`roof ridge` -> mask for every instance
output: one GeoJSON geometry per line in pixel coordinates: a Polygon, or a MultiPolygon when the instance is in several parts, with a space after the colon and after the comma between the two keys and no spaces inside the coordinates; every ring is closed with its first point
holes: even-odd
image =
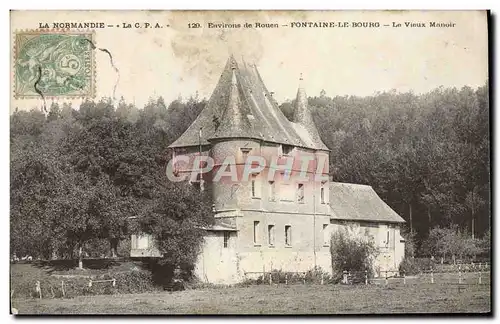
{"type": "Polygon", "coordinates": [[[368,187],[373,189],[373,187],[371,185],[363,184],[349,183],[345,182],[341,182],[331,181],[330,184],[334,184],[350,186],[364,187],[368,187]]]}
{"type": "MultiPolygon", "coordinates": [[[[242,136],[248,137],[251,133],[248,128],[250,128],[251,124],[245,114],[245,113],[241,98],[242,93],[241,84],[238,80],[240,76],[237,72],[237,66],[231,66],[232,71],[229,95],[225,108],[221,117],[222,120],[215,130],[215,132],[211,138],[218,138],[233,137],[237,132],[242,136]]],[[[234,61],[232,64],[236,64],[234,61]]]]}

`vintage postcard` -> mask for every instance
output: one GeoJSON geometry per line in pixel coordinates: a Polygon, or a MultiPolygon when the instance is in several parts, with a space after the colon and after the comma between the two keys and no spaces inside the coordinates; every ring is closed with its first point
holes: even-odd
{"type": "Polygon", "coordinates": [[[10,293],[12,314],[382,314],[465,313],[491,315],[491,209],[488,11],[81,11],[10,11],[10,51],[10,293]]]}

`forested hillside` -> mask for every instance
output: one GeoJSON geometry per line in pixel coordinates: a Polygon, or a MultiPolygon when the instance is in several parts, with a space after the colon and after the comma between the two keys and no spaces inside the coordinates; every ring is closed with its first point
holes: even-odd
{"type": "MultiPolygon", "coordinates": [[[[166,180],[165,167],[170,155],[167,146],[182,134],[207,103],[195,97],[166,104],[160,96],[141,109],[122,100],[114,106],[110,100],[104,99],[98,102],[86,101],[80,107],[52,104],[47,115],[37,109],[29,112],[17,111],[11,116],[11,250],[19,255],[27,254],[47,258],[55,254],[69,258],[81,248],[91,254],[98,242],[109,242],[112,253],[116,253],[117,243],[130,235],[129,216],[146,216],[141,226],[156,229],[156,235],[162,237],[172,259],[183,263],[180,256],[191,253],[200,236],[195,224],[210,223],[208,207],[191,188],[171,184],[166,180]]],[[[480,237],[490,228],[490,154],[488,85],[478,88],[438,89],[426,94],[388,92],[366,97],[344,96],[331,98],[324,92],[308,100],[324,143],[331,149],[330,168],[335,181],[368,184],[411,225],[419,240],[426,238],[431,227],[455,224],[470,235],[474,218],[476,237],[480,237]]],[[[292,115],[293,102],[288,100],[279,106],[288,118],[292,115]]]]}
{"type": "Polygon", "coordinates": [[[195,225],[210,224],[212,216],[204,207],[211,207],[191,186],[171,183],[166,178],[165,168],[170,155],[166,147],[184,131],[204,107],[205,102],[192,98],[185,102],[174,101],[167,107],[161,97],[140,109],[121,101],[115,108],[107,98],[98,102],[85,101],[77,110],[67,105],[52,104],[47,115],[35,110],[28,112],[16,111],[11,117],[11,251],[19,256],[28,255],[44,258],[52,257],[73,258],[82,250],[85,255],[99,257],[107,251],[115,255],[119,241],[128,238],[132,231],[139,226],[146,230],[154,229],[154,234],[165,238],[171,258],[178,262],[185,256],[196,252],[195,247],[202,235],[195,225]],[[137,217],[141,222],[131,222],[129,217],[137,217]]]}
{"type": "MultiPolygon", "coordinates": [[[[490,227],[490,182],[489,89],[486,85],[477,89],[466,87],[460,89],[440,88],[422,95],[407,93],[388,92],[366,97],[345,96],[330,98],[324,92],[319,96],[308,99],[319,131],[324,142],[331,149],[330,168],[334,181],[370,184],[382,198],[406,220],[421,237],[425,237],[432,226],[448,226],[453,223],[471,233],[472,219],[476,220],[474,233],[479,237],[490,227]]],[[[286,102],[280,106],[289,119],[294,102],[286,102]]]]}

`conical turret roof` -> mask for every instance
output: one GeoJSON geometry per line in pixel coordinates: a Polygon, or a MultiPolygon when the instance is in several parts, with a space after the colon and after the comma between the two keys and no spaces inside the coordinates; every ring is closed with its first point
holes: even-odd
{"type": "Polygon", "coordinates": [[[242,78],[238,76],[239,72],[237,70],[237,64],[232,55],[229,61],[231,70],[231,80],[227,105],[222,114],[220,122],[215,128],[215,132],[209,139],[242,137],[251,138],[255,137],[254,135],[252,121],[250,117],[250,110],[246,104],[241,83],[238,79],[242,78]]]}
{"type": "Polygon", "coordinates": [[[243,60],[239,61],[232,56],[228,60],[215,89],[207,104],[198,117],[191,125],[170,147],[182,147],[199,145],[199,130],[202,130],[201,144],[205,145],[212,141],[233,138],[249,138],[313,149],[329,150],[321,141],[317,142],[311,139],[303,128],[302,124],[290,122],[283,114],[272,98],[263,81],[255,65],[247,63],[243,60]]]}
{"type": "Polygon", "coordinates": [[[299,85],[297,93],[294,107],[294,111],[292,123],[295,129],[299,134],[304,141],[310,146],[323,149],[327,149],[325,144],[322,141],[313,119],[310,109],[309,109],[307,96],[304,88],[302,74],[299,79],[299,85]]]}

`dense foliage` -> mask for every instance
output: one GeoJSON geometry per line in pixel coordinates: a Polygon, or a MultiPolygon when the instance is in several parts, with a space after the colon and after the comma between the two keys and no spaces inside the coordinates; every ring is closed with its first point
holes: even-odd
{"type": "MultiPolygon", "coordinates": [[[[131,231],[140,229],[152,232],[158,240],[168,262],[182,264],[189,262],[196,253],[201,235],[199,228],[210,223],[209,201],[190,186],[172,184],[165,177],[165,167],[171,153],[167,148],[193,121],[207,102],[196,98],[172,101],[168,106],[161,97],[150,101],[142,110],[122,100],[117,103],[107,99],[83,102],[77,110],[67,104],[52,104],[47,115],[38,110],[14,112],[11,116],[11,176],[11,250],[20,256],[73,258],[80,250],[89,255],[105,250],[116,256],[120,242],[129,237],[131,231]],[[130,216],[138,216],[140,226],[130,227],[130,216]],[[110,244],[104,249],[102,243],[110,244]]],[[[460,254],[460,247],[450,246],[445,252],[433,239],[448,237],[440,232],[447,228],[462,236],[464,244],[469,244],[465,237],[483,238],[475,246],[489,245],[490,211],[490,180],[489,89],[486,85],[475,90],[468,87],[460,89],[440,88],[425,94],[388,92],[366,97],[346,96],[328,97],[323,90],[320,96],[308,98],[316,124],[325,144],[331,149],[330,168],[334,181],[368,184],[395,210],[407,221],[412,243],[412,253],[460,254]]],[[[291,119],[293,102],[288,100],[279,107],[291,119]]]]}
{"type": "Polygon", "coordinates": [[[373,267],[374,261],[378,254],[378,250],[374,242],[371,238],[353,234],[345,228],[341,228],[332,234],[330,247],[330,251],[332,259],[333,276],[339,279],[342,275],[343,271],[347,271],[356,272],[364,274],[365,272],[369,277],[373,277],[375,268],[373,267]]]}
{"type": "MultiPolygon", "coordinates": [[[[367,97],[345,96],[328,97],[323,90],[320,96],[309,98],[314,119],[323,140],[330,149],[330,168],[334,181],[367,184],[371,185],[382,198],[386,202],[407,221],[408,229],[417,233],[417,240],[422,241],[429,234],[429,229],[438,225],[446,227],[454,223],[471,235],[474,220],[474,235],[480,238],[490,227],[490,159],[489,88],[487,84],[475,90],[469,87],[457,88],[438,88],[431,92],[419,95],[411,93],[386,92],[367,97]]],[[[291,119],[293,102],[284,102],[281,107],[287,117],[291,119]]]]}
{"type": "Polygon", "coordinates": [[[454,225],[445,228],[437,227],[431,229],[428,238],[422,243],[422,254],[427,256],[436,257],[440,256],[443,260],[448,257],[452,259],[453,263],[455,263],[457,258],[461,259],[469,259],[481,253],[487,253],[488,251],[482,247],[484,238],[489,240],[485,235],[482,240],[472,238],[468,235],[456,225],[454,225]]]}
{"type": "Polygon", "coordinates": [[[130,264],[123,263],[119,266],[102,267],[102,270],[91,269],[85,269],[84,276],[80,270],[64,270],[56,263],[49,261],[45,262],[35,261],[33,265],[27,264],[17,264],[12,266],[11,277],[11,293],[13,298],[39,298],[39,292],[36,288],[36,282],[40,281],[40,287],[43,299],[52,298],[71,298],[84,295],[118,294],[129,293],[142,293],[147,292],[158,291],[162,288],[158,283],[154,281],[154,274],[139,265],[129,268],[130,264]],[[94,283],[89,287],[90,278],[94,283]],[[111,282],[115,278],[115,285],[111,282]]]}
{"type": "Polygon", "coordinates": [[[165,168],[170,155],[166,147],[187,128],[206,103],[193,98],[185,102],[174,101],[168,108],[160,97],[140,110],[122,101],[115,108],[110,100],[104,99],[98,102],[84,101],[77,110],[65,104],[61,107],[54,102],[47,116],[35,110],[29,112],[17,111],[11,116],[11,250],[19,256],[28,255],[47,259],[52,257],[73,258],[76,251],[81,256],[94,254],[103,250],[101,246],[103,242],[109,243],[108,254],[116,255],[120,241],[126,239],[134,229],[129,220],[134,215],[139,221],[139,228],[153,229],[162,242],[161,247],[168,257],[176,262],[185,262],[186,249],[194,252],[201,236],[200,227],[209,224],[212,217],[205,200],[199,197],[199,191],[185,184],[172,184],[166,179],[165,168]]]}

